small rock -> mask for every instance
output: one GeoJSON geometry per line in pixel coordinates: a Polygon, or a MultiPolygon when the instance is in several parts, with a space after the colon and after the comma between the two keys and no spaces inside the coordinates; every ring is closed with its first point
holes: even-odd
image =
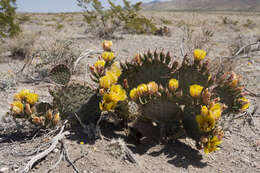
{"type": "Polygon", "coordinates": [[[52,151],[55,153],[59,152],[59,148],[58,150],[57,148],[52,151]]]}
{"type": "Polygon", "coordinates": [[[4,168],[0,168],[0,173],[8,173],[9,172],[9,168],[7,167],[2,167],[4,168]]]}

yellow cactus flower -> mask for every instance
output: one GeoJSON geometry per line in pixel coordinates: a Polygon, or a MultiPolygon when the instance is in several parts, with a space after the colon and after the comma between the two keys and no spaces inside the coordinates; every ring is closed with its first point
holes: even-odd
{"type": "Polygon", "coordinates": [[[108,76],[106,75],[104,76],[99,79],[99,83],[100,87],[106,89],[110,88],[110,87],[113,83],[113,78],[112,80],[111,76],[108,76]]]}
{"type": "Polygon", "coordinates": [[[50,109],[46,112],[45,116],[48,120],[52,120],[53,116],[52,114],[52,110],[50,109]]]}
{"type": "Polygon", "coordinates": [[[25,98],[28,93],[30,93],[28,89],[22,89],[20,92],[14,95],[14,100],[19,101],[20,101],[25,98]]]}
{"type": "Polygon", "coordinates": [[[204,59],[206,55],[206,51],[199,49],[195,49],[194,52],[194,56],[195,60],[198,60],[199,61],[204,59]]]}
{"type": "Polygon", "coordinates": [[[177,90],[179,86],[179,81],[173,78],[174,79],[170,79],[168,86],[171,92],[172,91],[173,92],[177,90]]]}
{"type": "Polygon", "coordinates": [[[137,90],[138,89],[134,88],[130,91],[130,95],[129,93],[131,99],[134,101],[136,101],[138,99],[137,90]]]}
{"type": "Polygon", "coordinates": [[[201,109],[201,113],[203,116],[207,116],[208,114],[208,108],[206,106],[202,106],[201,109]]]}
{"type": "Polygon", "coordinates": [[[144,95],[148,92],[148,86],[145,84],[140,84],[139,86],[138,84],[137,90],[138,91],[136,91],[138,96],[140,97],[144,95]]]}
{"type": "Polygon", "coordinates": [[[147,85],[148,89],[148,93],[151,94],[155,94],[158,90],[158,84],[156,82],[152,81],[153,82],[149,82],[147,85]]]}
{"type": "Polygon", "coordinates": [[[200,129],[201,130],[207,132],[211,131],[215,126],[215,121],[214,117],[213,117],[209,115],[203,116],[205,115],[197,115],[196,118],[196,120],[200,129]]]}
{"type": "Polygon", "coordinates": [[[242,97],[237,100],[242,104],[241,111],[244,111],[248,109],[250,105],[250,101],[245,97],[242,97]]]}
{"type": "Polygon", "coordinates": [[[24,108],[24,107],[21,101],[14,101],[11,105],[11,111],[14,113],[18,114],[18,115],[22,113],[24,108]]]}
{"type": "Polygon", "coordinates": [[[102,46],[104,51],[108,51],[111,50],[112,45],[113,45],[112,41],[103,40],[105,41],[102,42],[102,46]]]}
{"type": "Polygon", "coordinates": [[[209,110],[209,115],[211,116],[216,120],[218,120],[220,117],[222,113],[222,105],[220,103],[216,103],[212,105],[209,110]]]}
{"type": "Polygon", "coordinates": [[[200,86],[201,85],[193,84],[195,85],[191,85],[190,88],[190,95],[195,98],[198,98],[200,95],[204,87],[200,86]]]}
{"type": "Polygon", "coordinates": [[[16,101],[21,101],[22,100],[19,93],[15,93],[17,94],[14,94],[13,100],[16,101]]]}
{"type": "Polygon", "coordinates": [[[120,86],[122,85],[114,85],[112,86],[111,87],[109,93],[106,93],[103,97],[102,103],[99,104],[101,110],[106,110],[108,111],[114,109],[116,106],[118,101],[123,101],[127,98],[126,93],[126,91],[120,86]]]}
{"type": "MultiPolygon", "coordinates": [[[[106,71],[106,76],[109,76],[111,79],[112,80],[112,84],[115,84],[117,82],[118,78],[118,73],[115,72],[111,70],[107,70],[109,71],[106,71]]],[[[121,73],[121,72],[120,71],[120,73],[121,73]]]]}
{"type": "Polygon", "coordinates": [[[112,61],[114,58],[115,57],[113,52],[108,52],[106,51],[102,53],[102,58],[106,61],[112,61]]]}
{"type": "Polygon", "coordinates": [[[114,85],[110,88],[110,92],[112,95],[112,93],[117,95],[117,101],[124,101],[125,100],[127,96],[126,97],[126,92],[122,87],[121,85],[114,85]]]}
{"type": "Polygon", "coordinates": [[[25,97],[27,102],[32,105],[34,105],[38,100],[38,94],[34,93],[27,93],[25,97]]]}
{"type": "Polygon", "coordinates": [[[104,67],[105,65],[105,61],[103,60],[97,60],[94,65],[96,68],[100,67],[104,67]]]}
{"type": "Polygon", "coordinates": [[[213,136],[210,140],[209,138],[208,141],[205,147],[204,146],[204,150],[205,154],[209,154],[211,152],[219,150],[220,148],[217,147],[222,143],[221,139],[220,141],[217,136],[213,136]]]}
{"type": "Polygon", "coordinates": [[[112,110],[116,107],[117,103],[115,102],[108,102],[102,101],[102,103],[99,103],[99,106],[100,110],[104,111],[108,111],[112,110]]]}
{"type": "Polygon", "coordinates": [[[119,62],[114,62],[111,66],[111,70],[115,76],[116,75],[118,78],[121,74],[121,70],[119,62]]]}
{"type": "Polygon", "coordinates": [[[52,121],[53,125],[57,125],[60,121],[60,113],[59,112],[57,113],[53,116],[53,120],[52,121]]]}
{"type": "Polygon", "coordinates": [[[235,88],[238,84],[238,79],[234,79],[230,82],[229,86],[230,84],[230,87],[235,88]]]}

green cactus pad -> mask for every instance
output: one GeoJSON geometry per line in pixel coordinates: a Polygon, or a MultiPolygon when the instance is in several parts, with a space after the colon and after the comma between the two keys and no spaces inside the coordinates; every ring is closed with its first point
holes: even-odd
{"type": "Polygon", "coordinates": [[[69,84],[61,87],[57,86],[52,89],[49,90],[49,91],[53,98],[53,103],[54,107],[57,107],[60,113],[63,114],[68,113],[75,112],[79,109],[82,104],[86,102],[86,101],[96,92],[87,85],[83,83],[84,84],[76,83],[71,83],[69,84]]]}
{"type": "Polygon", "coordinates": [[[132,61],[133,62],[128,62],[121,64],[122,69],[122,73],[118,81],[122,84],[125,78],[126,79],[127,79],[130,90],[131,89],[142,83],[147,83],[151,81],[155,81],[158,85],[159,84],[165,85],[170,77],[170,74],[173,70],[172,62],[172,58],[169,54],[169,52],[166,56],[162,51],[159,55],[156,51],[152,54],[149,50],[146,54],[140,55],[140,61],[139,63],[132,61]]]}
{"type": "Polygon", "coordinates": [[[187,65],[185,64],[172,75],[172,78],[174,78],[178,80],[179,82],[179,87],[182,88],[183,91],[185,95],[189,94],[189,86],[196,84],[203,86],[205,88],[209,87],[210,83],[211,85],[211,80],[209,80],[209,76],[210,76],[209,72],[203,72],[200,67],[198,67],[194,65],[187,65]]]}
{"type": "Polygon", "coordinates": [[[62,64],[58,65],[51,69],[50,73],[49,74],[49,78],[54,82],[58,84],[65,85],[69,83],[71,77],[71,73],[70,69],[65,65],[62,64]]]}
{"type": "Polygon", "coordinates": [[[52,109],[52,105],[46,102],[41,102],[37,104],[36,103],[36,108],[37,112],[39,115],[43,115],[45,113],[50,109],[52,109]]]}

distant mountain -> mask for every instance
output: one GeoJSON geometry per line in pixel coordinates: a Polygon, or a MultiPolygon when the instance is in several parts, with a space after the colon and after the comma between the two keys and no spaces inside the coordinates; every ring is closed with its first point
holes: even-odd
{"type": "Polygon", "coordinates": [[[165,2],[158,0],[156,0],[151,2],[143,4],[143,8],[146,10],[222,10],[229,11],[227,10],[238,11],[260,11],[260,0],[170,0],[165,2]]]}

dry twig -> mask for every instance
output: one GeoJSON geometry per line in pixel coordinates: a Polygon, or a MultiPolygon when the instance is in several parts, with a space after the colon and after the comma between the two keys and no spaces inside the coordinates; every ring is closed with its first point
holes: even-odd
{"type": "Polygon", "coordinates": [[[32,157],[28,163],[26,165],[24,169],[19,172],[24,173],[26,173],[30,171],[35,163],[41,159],[45,157],[51,152],[55,149],[59,141],[65,137],[65,136],[71,134],[67,131],[63,132],[65,127],[66,122],[64,122],[63,126],[61,128],[60,132],[52,139],[50,143],[51,143],[51,146],[44,151],[32,157]]]}

